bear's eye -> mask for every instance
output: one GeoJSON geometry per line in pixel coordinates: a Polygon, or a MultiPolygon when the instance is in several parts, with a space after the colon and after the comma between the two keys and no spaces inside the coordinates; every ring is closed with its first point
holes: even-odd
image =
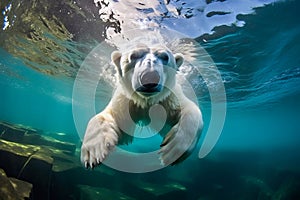
{"type": "Polygon", "coordinates": [[[129,57],[130,61],[131,62],[135,61],[141,58],[145,55],[145,52],[141,51],[135,51],[131,53],[129,57]]]}
{"type": "Polygon", "coordinates": [[[167,65],[169,61],[169,55],[165,52],[159,52],[158,54],[157,52],[157,57],[162,61],[164,65],[167,65]]]}

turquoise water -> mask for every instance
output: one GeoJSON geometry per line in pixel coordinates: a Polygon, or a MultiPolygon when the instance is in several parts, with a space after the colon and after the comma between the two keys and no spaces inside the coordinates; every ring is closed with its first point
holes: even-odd
{"type": "MultiPolygon", "coordinates": [[[[121,183],[123,179],[150,181],[158,186],[169,181],[176,181],[187,188],[187,192],[182,196],[165,196],[160,199],[300,199],[300,194],[294,190],[300,185],[300,134],[300,30],[299,1],[281,1],[256,8],[254,13],[236,16],[239,20],[246,23],[242,26],[219,26],[213,35],[205,33],[194,38],[211,56],[222,76],[227,96],[227,109],[225,123],[220,138],[211,153],[202,160],[197,157],[208,126],[204,128],[203,134],[194,153],[181,165],[170,167],[154,172],[136,175],[118,172],[112,184],[107,179],[108,185],[114,185],[117,179],[119,186],[113,189],[120,191],[134,193],[121,183]],[[284,190],[286,180],[292,180],[289,189],[284,190]]],[[[30,11],[30,6],[16,8],[8,13],[11,26],[0,31],[0,85],[1,91],[0,120],[15,124],[21,124],[43,130],[45,132],[63,132],[75,138],[82,134],[76,129],[72,111],[72,96],[74,79],[77,71],[87,54],[103,40],[104,25],[99,26],[99,20],[89,20],[79,28],[74,21],[82,22],[82,16],[75,16],[78,10],[63,3],[53,3],[53,10],[30,11]],[[64,34],[73,34],[72,38],[65,38],[46,29],[35,33],[47,38],[60,48],[47,50],[42,45],[52,44],[48,41],[24,40],[29,22],[18,22],[21,8],[34,13],[43,13],[50,18],[54,15],[60,17],[62,23],[69,32],[64,34]],[[63,14],[73,9],[73,13],[69,19],[63,19],[63,14]],[[64,8],[60,13],[56,8],[60,6],[64,8]],[[36,57],[39,52],[42,56],[36,57]],[[87,34],[83,29],[88,30],[87,34]]],[[[203,86],[202,96],[197,96],[202,110],[205,124],[209,125],[211,112],[209,95],[204,83],[198,82],[197,86],[203,86]]],[[[98,9],[93,4],[78,4],[86,12],[97,13],[98,9]]],[[[145,141],[135,144],[134,148],[152,148],[155,140],[150,144],[145,141]]],[[[100,93],[98,98],[100,102],[95,107],[100,111],[103,106],[100,93]]],[[[11,2],[0,3],[2,11],[11,2]]],[[[92,19],[91,15],[85,14],[87,18],[92,19]]],[[[51,4],[47,2],[40,5],[51,4]]],[[[98,185],[93,181],[93,186],[98,185]]],[[[31,21],[37,25],[37,21],[31,21]]]]}

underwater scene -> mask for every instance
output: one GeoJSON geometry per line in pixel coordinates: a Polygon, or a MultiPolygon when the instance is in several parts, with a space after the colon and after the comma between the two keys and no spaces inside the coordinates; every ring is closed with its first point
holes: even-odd
{"type": "Polygon", "coordinates": [[[0,200],[17,200],[21,199],[40,200],[179,200],[296,200],[300,198],[300,0],[161,0],[145,1],[123,0],[64,0],[60,1],[32,0],[0,0],[0,7],[0,96],[0,200]],[[151,71],[147,77],[143,71],[137,82],[127,83],[128,79],[135,76],[130,62],[147,57],[159,66],[172,68],[168,74],[151,71]],[[92,127],[90,119],[109,106],[114,114],[101,115],[102,129],[92,127]],[[125,93],[127,87],[133,89],[127,96],[139,99],[136,107],[135,101],[124,102],[112,97],[125,93]],[[157,121],[168,127],[171,134],[164,135],[149,128],[157,121]],[[123,117],[125,128],[120,127],[123,137],[118,133],[111,115],[117,118],[123,117]],[[163,50],[142,47],[130,53],[139,44],[159,44],[163,50]],[[178,101],[180,105],[180,114],[167,114],[173,112],[171,104],[178,101]],[[134,131],[124,131],[129,123],[135,123],[134,131]],[[160,97],[161,92],[170,91],[167,96],[160,97]],[[186,96],[190,99],[187,104],[181,102],[186,96]],[[185,112],[192,115],[185,122],[185,112]],[[182,90],[168,86],[169,82],[182,90]],[[203,127],[200,119],[202,112],[203,127]]]}

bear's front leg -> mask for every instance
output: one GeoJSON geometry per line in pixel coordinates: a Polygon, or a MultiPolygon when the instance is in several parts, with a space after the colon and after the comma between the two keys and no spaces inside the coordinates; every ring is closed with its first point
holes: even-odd
{"type": "Polygon", "coordinates": [[[181,116],[178,123],[174,126],[172,128],[164,138],[163,143],[162,141],[160,152],[161,156],[160,158],[163,165],[168,165],[172,164],[173,165],[178,163],[184,160],[192,151],[196,145],[201,133],[203,125],[202,116],[201,112],[198,107],[192,101],[187,101],[183,106],[183,108],[181,112],[181,116]]]}
{"type": "Polygon", "coordinates": [[[114,148],[118,141],[118,129],[117,125],[111,114],[105,110],[98,114],[91,119],[88,124],[85,134],[81,149],[81,160],[84,165],[87,169],[89,167],[93,168],[101,163],[106,158],[110,151],[114,148]]]}

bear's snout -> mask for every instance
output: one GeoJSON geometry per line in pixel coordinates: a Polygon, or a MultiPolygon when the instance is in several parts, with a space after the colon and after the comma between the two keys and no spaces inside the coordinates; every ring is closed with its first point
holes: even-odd
{"type": "Polygon", "coordinates": [[[158,86],[159,85],[160,77],[159,73],[156,71],[149,71],[143,74],[142,75],[140,81],[142,86],[148,89],[154,88],[158,86]]]}
{"type": "Polygon", "coordinates": [[[139,80],[140,84],[136,89],[136,91],[142,93],[142,94],[147,96],[152,95],[156,93],[161,91],[162,87],[162,86],[160,83],[160,76],[158,72],[154,70],[155,71],[150,70],[152,71],[147,71],[141,74],[140,78],[139,80]]]}

